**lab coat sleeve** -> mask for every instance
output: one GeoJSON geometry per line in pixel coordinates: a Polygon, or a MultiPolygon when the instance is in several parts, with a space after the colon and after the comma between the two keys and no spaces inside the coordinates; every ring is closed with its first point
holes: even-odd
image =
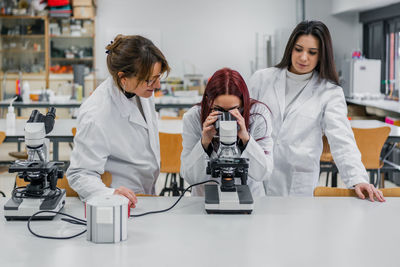
{"type": "Polygon", "coordinates": [[[368,175],[361,160],[361,155],[355,142],[354,135],[347,117],[347,107],[344,96],[343,91],[340,87],[331,90],[323,115],[323,130],[329,142],[332,155],[340,173],[342,179],[348,188],[352,187],[359,183],[368,183],[368,175]]]}
{"type": "MultiPolygon", "coordinates": [[[[271,136],[272,132],[272,124],[269,110],[266,108],[262,111],[258,110],[253,113],[254,120],[249,127],[250,127],[250,138],[245,149],[240,157],[249,159],[249,170],[248,174],[249,178],[253,179],[257,181],[263,181],[269,179],[272,173],[273,165],[273,141],[271,136]]],[[[261,105],[260,103],[255,105],[261,105]]]]}
{"type": "Polygon", "coordinates": [[[198,132],[200,128],[194,125],[200,123],[198,117],[194,116],[194,112],[188,111],[183,118],[183,124],[182,143],[183,149],[181,155],[181,174],[183,177],[190,185],[207,180],[208,176],[207,177],[206,171],[207,161],[209,158],[207,154],[203,148],[201,142],[201,132],[198,132]]]}
{"type": "Polygon", "coordinates": [[[261,95],[260,95],[262,87],[262,72],[260,71],[258,71],[254,73],[250,79],[248,88],[249,92],[251,98],[258,100],[260,100],[261,95]]]}
{"type": "Polygon", "coordinates": [[[92,121],[79,122],[77,134],[74,139],[74,147],[71,156],[71,163],[69,168],[67,171],[67,178],[70,185],[79,195],[82,200],[86,200],[96,195],[110,195],[114,193],[114,189],[106,187],[102,181],[100,175],[104,173],[104,169],[109,153],[109,147],[107,137],[104,133],[103,129],[97,125],[92,121]]]}

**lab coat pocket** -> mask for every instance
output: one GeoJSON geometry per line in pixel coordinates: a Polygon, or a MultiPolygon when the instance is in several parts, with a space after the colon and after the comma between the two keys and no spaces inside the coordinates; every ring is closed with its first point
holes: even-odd
{"type": "Polygon", "coordinates": [[[313,196],[313,192],[316,182],[314,178],[314,172],[293,172],[292,181],[291,195],[296,196],[313,196]]]}

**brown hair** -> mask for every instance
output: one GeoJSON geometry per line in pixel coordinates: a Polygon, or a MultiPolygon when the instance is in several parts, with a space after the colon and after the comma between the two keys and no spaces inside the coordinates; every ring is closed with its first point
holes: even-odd
{"type": "Polygon", "coordinates": [[[282,60],[274,67],[281,68],[290,67],[292,63],[291,61],[291,57],[294,46],[298,38],[303,35],[310,35],[310,34],[319,40],[319,61],[315,69],[318,71],[320,79],[326,79],[332,82],[337,85],[339,85],[339,81],[338,76],[335,65],[333,53],[333,48],[330,33],[326,25],[320,21],[301,21],[296,27],[293,31],[288,41],[282,60]]]}
{"type": "Polygon", "coordinates": [[[152,74],[153,67],[157,62],[161,62],[161,73],[168,72],[169,74],[170,68],[166,59],[162,53],[150,40],[138,35],[131,35],[125,36],[120,34],[116,36],[114,40],[110,44],[106,46],[107,60],[107,67],[115,82],[122,91],[119,75],[118,77],[118,72],[123,72],[125,77],[131,77],[136,76],[139,82],[139,83],[150,79],[152,74]]]}

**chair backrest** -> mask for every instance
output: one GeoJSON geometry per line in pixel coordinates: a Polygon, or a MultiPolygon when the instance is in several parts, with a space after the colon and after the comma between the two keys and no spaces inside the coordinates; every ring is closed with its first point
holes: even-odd
{"type": "Polygon", "coordinates": [[[159,132],[160,144],[160,154],[161,160],[160,167],[160,171],[164,173],[180,173],[180,165],[181,163],[180,158],[182,150],[182,135],[180,134],[163,133],[159,132]]]}
{"type": "MultiPolygon", "coordinates": [[[[57,183],[57,187],[61,189],[65,189],[66,191],[66,196],[71,197],[78,197],[78,194],[70,187],[67,179],[65,175],[64,176],[62,179],[58,179],[57,183]]],[[[104,184],[108,187],[110,187],[112,181],[112,177],[111,173],[107,172],[104,172],[101,176],[101,178],[104,184]]],[[[25,186],[29,183],[27,182],[26,182],[22,179],[16,177],[16,186],[18,187],[25,186]]]]}
{"type": "Polygon", "coordinates": [[[331,153],[329,144],[326,136],[325,135],[322,137],[323,145],[323,150],[320,159],[321,162],[332,162],[333,160],[332,154],[331,153]]]}
{"type": "Polygon", "coordinates": [[[355,197],[357,196],[354,189],[337,188],[327,187],[316,187],[314,190],[314,196],[319,197],[355,197]]]}
{"type": "Polygon", "coordinates": [[[5,132],[0,131],[0,144],[2,144],[5,139],[6,135],[5,132]]]}
{"type": "Polygon", "coordinates": [[[161,116],[161,120],[182,120],[183,116],[161,116]]]}
{"type": "Polygon", "coordinates": [[[390,127],[384,126],[386,127],[360,129],[362,128],[353,128],[355,139],[358,147],[361,153],[362,158],[362,162],[366,169],[376,169],[380,168],[380,156],[382,148],[388,137],[390,132],[390,127]]]}
{"type": "MultiPolygon", "coordinates": [[[[357,196],[354,189],[337,188],[327,187],[316,187],[314,191],[314,196],[317,197],[355,197],[357,196]]],[[[388,188],[380,189],[385,197],[400,197],[400,187],[395,187],[397,188],[388,188]]]]}
{"type": "Polygon", "coordinates": [[[385,197],[400,197],[400,187],[397,187],[393,188],[384,188],[380,189],[385,197]]]}

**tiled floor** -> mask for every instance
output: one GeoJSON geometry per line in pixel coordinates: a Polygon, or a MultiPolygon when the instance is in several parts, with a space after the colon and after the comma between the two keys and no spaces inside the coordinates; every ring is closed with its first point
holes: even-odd
{"type": "MultiPolygon", "coordinates": [[[[9,197],[12,190],[14,185],[15,179],[15,174],[1,173],[0,176],[0,191],[3,191],[9,197]]],[[[14,159],[8,156],[8,152],[17,150],[17,145],[14,143],[3,143],[0,147],[0,161],[10,161],[14,159]]],[[[68,160],[71,152],[70,146],[66,143],[60,143],[60,154],[59,156],[60,160],[68,160]]],[[[163,188],[166,175],[161,173],[159,177],[156,184],[156,190],[157,194],[161,192],[162,188],[163,188]]],[[[319,183],[320,185],[325,186],[326,174],[322,174],[319,183]]],[[[388,181],[385,181],[385,187],[395,187],[396,185],[388,181]]],[[[344,188],[345,186],[341,180],[342,179],[338,179],[338,187],[344,188]]]]}

